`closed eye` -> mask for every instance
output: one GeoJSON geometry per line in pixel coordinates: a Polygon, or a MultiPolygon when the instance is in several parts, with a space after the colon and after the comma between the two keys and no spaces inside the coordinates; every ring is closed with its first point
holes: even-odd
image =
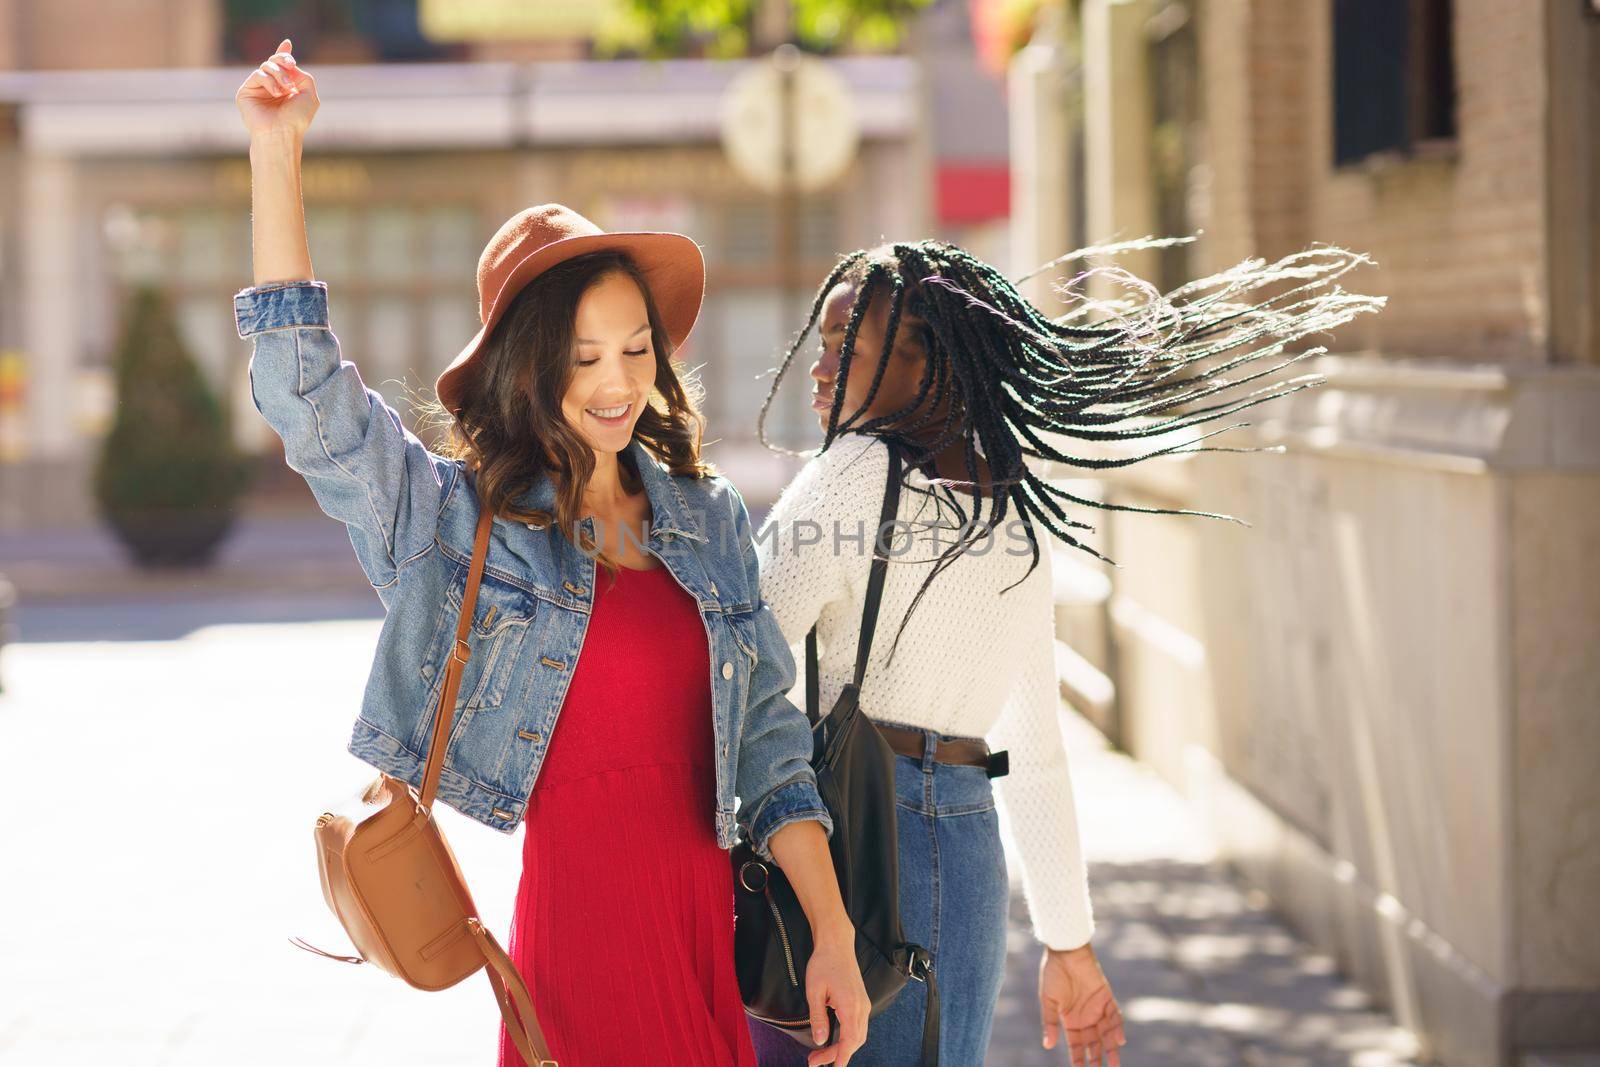
{"type": "MultiPolygon", "coordinates": [[[[576,365],[580,367],[585,367],[593,365],[600,361],[596,357],[589,359],[580,359],[576,361],[576,365]]],[[[638,356],[649,355],[650,349],[640,349],[638,350],[628,350],[623,354],[631,356],[638,356]]]]}

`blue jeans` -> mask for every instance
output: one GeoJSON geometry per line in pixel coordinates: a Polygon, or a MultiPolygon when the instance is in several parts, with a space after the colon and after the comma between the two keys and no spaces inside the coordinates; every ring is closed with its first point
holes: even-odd
{"type": "MultiPolygon", "coordinates": [[[[899,858],[899,905],[906,938],[930,950],[940,993],[940,1067],[982,1067],[1004,973],[1009,886],[990,780],[983,768],[957,766],[895,756],[899,858]]],[[[867,1042],[851,1060],[852,1066],[919,1065],[927,986],[912,980],[885,1010],[871,1020],[867,1042]]],[[[803,1067],[807,1049],[787,1035],[752,1019],[751,1030],[761,1067],[803,1067]]]]}

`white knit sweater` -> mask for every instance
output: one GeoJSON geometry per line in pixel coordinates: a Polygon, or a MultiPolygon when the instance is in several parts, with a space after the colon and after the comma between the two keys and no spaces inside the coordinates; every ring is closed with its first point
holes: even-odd
{"type": "MultiPolygon", "coordinates": [[[[1090,939],[1094,926],[1059,715],[1049,534],[1040,530],[1040,564],[1017,586],[1000,593],[1026,573],[1032,558],[1020,529],[998,531],[987,552],[966,551],[933,580],[907,625],[892,663],[887,663],[896,632],[935,558],[954,541],[958,500],[968,522],[973,518],[973,497],[936,486],[913,468],[901,493],[897,518],[911,527],[898,528],[882,595],[879,620],[863,685],[862,706],[875,720],[987,739],[992,749],[1009,751],[1010,773],[995,780],[1020,861],[1035,937],[1055,949],[1077,947],[1090,939]],[[944,529],[940,546],[926,524],[944,529]],[[910,490],[917,486],[934,491],[934,497],[910,490]]],[[[805,634],[815,622],[818,630],[821,708],[829,709],[853,673],[858,629],[871,561],[871,539],[880,514],[888,461],[888,448],[876,438],[847,433],[809,461],[782,493],[757,535],[762,591],[793,650],[803,683],[805,634]]]]}

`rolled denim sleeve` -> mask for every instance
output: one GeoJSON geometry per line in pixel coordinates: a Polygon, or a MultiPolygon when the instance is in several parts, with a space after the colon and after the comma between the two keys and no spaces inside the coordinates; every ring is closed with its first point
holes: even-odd
{"type": "Polygon", "coordinates": [[[400,567],[433,546],[441,504],[459,468],[455,461],[431,452],[403,424],[399,413],[363,382],[355,364],[341,358],[339,342],[329,325],[326,282],[309,280],[248,287],[233,295],[237,334],[254,345],[247,372],[253,403],[282,440],[287,465],[304,477],[323,512],[345,524],[363,571],[380,594],[396,581],[400,567]]]}
{"type": "Polygon", "coordinates": [[[771,861],[770,840],[775,831],[792,822],[811,819],[822,824],[825,834],[832,835],[833,821],[818,792],[815,774],[810,764],[814,739],[806,715],[787,696],[797,677],[794,659],[770,608],[759,596],[759,564],[745,502],[730,483],[735,534],[743,556],[748,589],[758,598],[753,615],[758,656],[752,670],[745,714],[741,727],[736,791],[742,799],[738,817],[757,854],[771,861]]]}

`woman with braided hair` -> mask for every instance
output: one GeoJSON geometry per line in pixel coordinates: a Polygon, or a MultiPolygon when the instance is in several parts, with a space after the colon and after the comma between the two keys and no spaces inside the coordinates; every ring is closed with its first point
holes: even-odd
{"type": "MultiPolygon", "coordinates": [[[[1314,376],[1267,382],[1274,372],[1323,350],[1296,350],[1294,343],[1381,307],[1383,300],[1344,292],[1334,282],[1367,259],[1322,246],[1268,264],[1256,259],[1163,295],[1114,266],[1085,271],[1061,286],[1070,311],[1052,319],[995,268],[945,241],[925,240],[858,251],[843,258],[819,289],[809,319],[777,369],[757,431],[806,337],[817,328],[821,349],[809,372],[824,442],[781,495],[758,535],[763,593],[792,647],[817,627],[821,708],[829,708],[853,673],[861,614],[891,447],[903,460],[897,520],[883,535],[890,564],[881,595],[880,627],[897,620],[893,640],[874,642],[862,685],[862,706],[895,751],[900,907],[906,938],[931,950],[940,997],[940,1063],[946,1067],[982,1064],[1004,969],[1008,880],[990,777],[995,778],[1020,862],[1034,935],[1044,945],[1039,982],[1043,1045],[1054,1049],[1064,1026],[1073,1062],[1117,1065],[1124,1036],[1121,1013],[1091,945],[1094,924],[1058,712],[1051,560],[1039,532],[1103,559],[1079,534],[1093,528],[1067,508],[1211,514],[1103,503],[1051,484],[1028,461],[1045,460],[1094,472],[1182,451],[1240,451],[1202,443],[1232,426],[1194,429],[1317,382],[1314,376]],[[1130,294],[1119,300],[1085,296],[1095,274],[1130,294]]],[[[855,1064],[919,1063],[927,986],[913,981],[872,1024],[855,1064]]],[[[805,1062],[793,1039],[751,1023],[763,1065],[805,1062]]],[[[1183,237],[1080,250],[1035,272],[1071,261],[1191,240],[1183,237]]]]}

